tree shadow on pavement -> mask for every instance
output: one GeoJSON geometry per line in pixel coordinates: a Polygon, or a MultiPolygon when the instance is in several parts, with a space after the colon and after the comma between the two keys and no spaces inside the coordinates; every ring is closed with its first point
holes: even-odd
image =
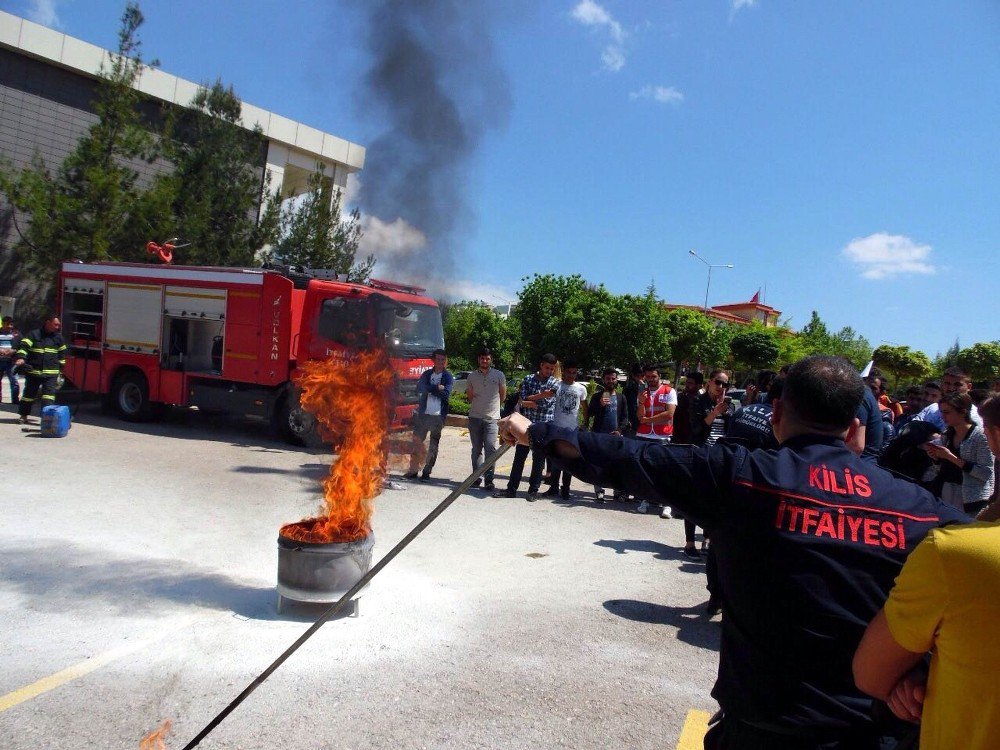
{"type": "Polygon", "coordinates": [[[720,629],[705,613],[703,604],[691,607],[678,607],[628,599],[617,599],[604,601],[604,607],[610,613],[633,621],[667,625],[676,628],[678,640],[700,648],[718,651],[720,643],[720,629]]]}
{"type": "Polygon", "coordinates": [[[65,612],[74,611],[78,614],[115,612],[131,615],[177,607],[201,607],[230,612],[249,619],[264,620],[286,619],[276,613],[277,594],[274,587],[240,580],[186,561],[167,559],[115,556],[102,551],[59,540],[36,540],[20,545],[3,544],[0,549],[4,562],[0,586],[27,597],[29,606],[35,610],[65,612]]]}

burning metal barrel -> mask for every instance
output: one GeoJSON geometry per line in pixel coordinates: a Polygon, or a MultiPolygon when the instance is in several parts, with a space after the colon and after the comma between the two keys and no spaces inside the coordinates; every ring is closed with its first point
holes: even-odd
{"type": "MultiPolygon", "coordinates": [[[[347,542],[308,542],[300,541],[278,534],[278,570],[277,575],[278,613],[282,611],[285,599],[313,603],[333,603],[347,592],[370,570],[375,535],[370,533],[359,540],[347,542]]],[[[358,602],[356,598],[353,602],[353,617],[358,615],[358,602]]]]}

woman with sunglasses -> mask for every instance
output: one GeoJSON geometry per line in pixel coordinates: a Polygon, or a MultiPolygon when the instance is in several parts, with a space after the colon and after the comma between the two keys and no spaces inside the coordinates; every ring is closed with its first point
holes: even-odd
{"type": "Polygon", "coordinates": [[[971,416],[972,400],[968,394],[955,393],[944,396],[939,403],[940,414],[946,426],[940,444],[934,441],[927,443],[924,448],[935,462],[933,470],[942,481],[941,497],[943,501],[974,516],[985,507],[992,494],[994,486],[994,458],[982,428],[974,423],[971,416]]]}

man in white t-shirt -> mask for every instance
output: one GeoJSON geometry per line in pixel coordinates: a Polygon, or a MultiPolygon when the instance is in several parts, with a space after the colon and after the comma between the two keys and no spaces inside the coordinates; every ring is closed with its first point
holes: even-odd
{"type": "MultiPolygon", "coordinates": [[[[503,372],[492,367],[492,354],[489,348],[483,347],[478,355],[478,369],[469,373],[466,394],[470,404],[468,419],[469,434],[472,445],[471,457],[473,470],[478,469],[484,459],[493,455],[497,449],[498,432],[497,423],[507,391],[506,378],[503,372]]],[[[482,480],[476,480],[475,486],[479,486],[480,481],[485,481],[484,489],[491,492],[495,490],[494,481],[494,470],[492,467],[486,471],[482,480]]]]}
{"type": "MultiPolygon", "coordinates": [[[[557,387],[555,398],[555,410],[552,422],[558,427],[578,430],[581,408],[586,421],[587,403],[587,388],[576,381],[578,373],[578,364],[568,359],[563,365],[562,378],[557,387]]],[[[568,472],[553,468],[549,488],[544,494],[548,496],[560,495],[565,500],[570,499],[570,488],[571,476],[568,472]]]]}

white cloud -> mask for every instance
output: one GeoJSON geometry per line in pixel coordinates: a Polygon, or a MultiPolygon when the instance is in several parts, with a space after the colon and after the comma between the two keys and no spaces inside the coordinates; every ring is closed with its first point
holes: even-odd
{"type": "Polygon", "coordinates": [[[593,0],[581,0],[574,8],[571,14],[573,19],[585,25],[601,27],[606,27],[611,34],[613,40],[617,43],[624,42],[625,33],[620,23],[603,7],[593,0]]]}
{"type": "Polygon", "coordinates": [[[758,0],[731,0],[731,13],[734,14],[745,8],[751,8],[756,6],[758,0]]]}
{"type": "Polygon", "coordinates": [[[26,17],[33,22],[49,27],[60,27],[60,21],[56,7],[56,0],[30,0],[28,9],[26,11],[26,17]]]}
{"type": "Polygon", "coordinates": [[[612,72],[619,72],[625,65],[626,59],[621,48],[614,45],[610,45],[605,48],[601,55],[602,64],[604,68],[612,72]]]}
{"type": "Polygon", "coordinates": [[[630,92],[629,96],[630,100],[637,100],[641,99],[650,100],[663,104],[680,104],[684,99],[683,93],[674,87],[655,86],[647,85],[636,91],[630,92]]]}
{"type": "Polygon", "coordinates": [[[842,255],[862,269],[861,277],[876,280],[900,275],[917,274],[927,275],[936,273],[937,268],[929,262],[932,250],[931,246],[918,244],[908,237],[901,235],[891,235],[885,232],[879,232],[866,237],[853,239],[842,251],[842,255]]]}
{"type": "Polygon", "coordinates": [[[608,10],[593,0],[582,0],[570,11],[572,19],[586,26],[605,31],[610,35],[611,43],[606,46],[601,54],[602,65],[607,71],[618,72],[625,66],[626,59],[623,47],[627,34],[621,25],[611,14],[608,10]]]}

